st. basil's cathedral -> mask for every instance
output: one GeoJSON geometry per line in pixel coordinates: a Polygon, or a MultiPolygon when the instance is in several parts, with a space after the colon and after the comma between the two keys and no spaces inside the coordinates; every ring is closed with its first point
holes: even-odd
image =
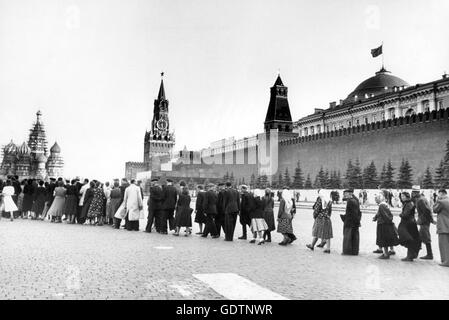
{"type": "Polygon", "coordinates": [[[28,142],[17,145],[11,140],[7,145],[2,148],[3,157],[0,168],[0,178],[4,178],[12,175],[17,176],[21,179],[33,178],[38,179],[58,178],[63,176],[63,171],[64,163],[59,145],[55,142],[48,152],[46,135],[42,118],[42,114],[39,110],[36,114],[36,120],[30,131],[28,142]]]}

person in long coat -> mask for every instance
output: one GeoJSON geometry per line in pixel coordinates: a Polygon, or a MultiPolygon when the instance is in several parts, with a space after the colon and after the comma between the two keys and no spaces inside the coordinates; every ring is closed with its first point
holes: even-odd
{"type": "Polygon", "coordinates": [[[115,221],[114,224],[114,228],[119,229],[121,224],[121,220],[125,219],[125,229],[127,226],[127,217],[125,207],[124,198],[125,192],[129,185],[127,178],[123,178],[121,182],[120,188],[122,197],[121,198],[120,205],[116,212],[114,216],[115,221]]]}
{"type": "MultiPolygon", "coordinates": [[[[96,185],[95,181],[90,181],[89,186],[89,188],[85,190],[84,194],[83,207],[79,219],[81,222],[86,220],[88,218],[88,214],[90,207],[91,204],[94,197],[94,191],[93,191],[96,185]]],[[[89,223],[92,223],[91,219],[89,223]]]]}
{"type": "Polygon", "coordinates": [[[162,221],[161,232],[163,234],[167,234],[167,221],[170,231],[175,229],[174,211],[175,211],[178,195],[178,191],[173,185],[173,180],[167,178],[167,182],[163,189],[163,201],[162,208],[164,213],[162,221]]]}
{"type": "Polygon", "coordinates": [[[437,232],[439,240],[439,248],[440,252],[441,260],[440,266],[449,267],[449,199],[447,195],[447,191],[445,189],[441,189],[438,193],[438,197],[433,207],[433,211],[437,214],[437,232]]]}
{"type": "Polygon", "coordinates": [[[263,200],[264,219],[267,224],[268,229],[264,232],[264,236],[263,237],[265,242],[271,242],[271,232],[276,230],[274,215],[274,200],[272,191],[268,188],[265,191],[265,195],[262,200],[263,200]]]}
{"type": "Polygon", "coordinates": [[[224,201],[225,185],[224,183],[220,183],[218,184],[217,205],[217,214],[215,218],[215,222],[217,230],[219,237],[221,234],[221,230],[222,228],[224,232],[225,225],[224,227],[225,222],[224,201]]]}
{"type": "Polygon", "coordinates": [[[198,185],[197,188],[197,194],[195,206],[195,218],[194,222],[199,224],[199,230],[198,235],[202,235],[203,233],[203,225],[206,221],[206,217],[204,213],[203,206],[204,199],[205,193],[204,188],[202,185],[198,185]]]}
{"type": "Polygon", "coordinates": [[[100,182],[96,182],[94,188],[92,189],[93,193],[93,197],[90,205],[88,211],[88,215],[87,215],[90,220],[94,221],[94,225],[102,225],[102,220],[104,209],[105,200],[105,196],[103,190],[100,186],[100,182]]]}
{"type": "Polygon", "coordinates": [[[110,221],[109,220],[109,224],[113,225],[114,216],[115,214],[118,210],[122,202],[123,198],[122,199],[122,194],[118,180],[115,180],[110,194],[110,212],[108,217],[110,221]]]}
{"type": "Polygon", "coordinates": [[[31,215],[33,204],[33,196],[34,192],[33,179],[28,179],[24,187],[23,192],[22,212],[24,217],[31,217],[31,215]]]}
{"type": "Polygon", "coordinates": [[[126,230],[131,231],[139,231],[139,221],[141,212],[143,209],[143,205],[142,192],[140,187],[136,185],[136,180],[132,179],[130,185],[126,188],[123,201],[127,219],[128,221],[126,230]]]}
{"type": "MultiPolygon", "coordinates": [[[[314,214],[315,220],[312,231],[312,235],[313,239],[311,244],[306,245],[309,249],[314,250],[314,247],[319,238],[320,240],[321,238],[323,246],[326,245],[326,249],[322,252],[326,253],[330,253],[330,244],[333,237],[332,223],[331,219],[332,209],[332,201],[326,197],[325,192],[326,191],[320,190],[318,196],[317,200],[314,206],[314,214]]],[[[322,247],[321,245],[318,246],[322,247]]]]}
{"type": "Polygon", "coordinates": [[[264,191],[260,189],[256,189],[254,192],[254,205],[253,209],[250,213],[251,223],[251,230],[253,235],[253,239],[249,243],[258,243],[258,245],[264,244],[265,242],[263,238],[263,235],[268,228],[267,224],[264,218],[264,212],[263,203],[264,191]]]}
{"type": "Polygon", "coordinates": [[[3,210],[10,213],[10,220],[13,221],[14,219],[14,211],[18,210],[17,206],[14,202],[13,197],[15,191],[13,186],[11,180],[8,179],[2,191],[3,201],[3,206],[4,206],[3,210]]]}
{"type": "Polygon", "coordinates": [[[399,241],[400,244],[408,249],[407,252],[407,256],[400,260],[405,261],[413,261],[418,255],[419,251],[421,248],[421,241],[415,218],[415,207],[408,192],[402,192],[400,196],[403,204],[402,212],[400,215],[401,221],[398,227],[399,241]]]}
{"type": "Polygon", "coordinates": [[[360,239],[359,232],[361,217],[360,204],[357,198],[353,193],[353,189],[348,189],[344,191],[344,199],[347,200],[345,215],[340,215],[344,223],[343,228],[343,255],[358,255],[359,251],[359,245],[360,239]]]}
{"type": "Polygon", "coordinates": [[[71,224],[75,223],[75,218],[77,214],[78,208],[78,193],[76,185],[76,180],[71,180],[71,184],[67,186],[66,198],[65,207],[64,211],[67,218],[69,224],[71,224]]]}
{"type": "Polygon", "coordinates": [[[46,196],[46,189],[44,186],[44,181],[40,180],[38,184],[38,186],[35,190],[33,196],[33,206],[32,210],[35,214],[36,219],[39,219],[43,212],[45,206],[46,196]]]}
{"type": "Polygon", "coordinates": [[[206,238],[210,232],[212,238],[219,238],[218,233],[214,219],[217,214],[217,205],[218,197],[213,184],[209,184],[204,198],[203,207],[204,212],[206,216],[206,223],[204,231],[201,237],[206,238]]]}
{"type": "Polygon", "coordinates": [[[24,179],[20,184],[20,191],[17,196],[17,204],[19,215],[22,219],[27,219],[28,217],[25,213],[24,215],[23,206],[24,193],[23,192],[26,182],[24,179]]]}
{"type": "Polygon", "coordinates": [[[247,226],[251,225],[250,213],[253,209],[254,205],[254,199],[251,193],[248,192],[248,188],[246,185],[242,185],[241,188],[241,203],[240,214],[239,219],[242,226],[242,236],[237,239],[244,240],[248,239],[247,238],[247,226]]]}
{"type": "Polygon", "coordinates": [[[189,236],[191,233],[192,222],[191,217],[193,210],[190,206],[191,199],[188,188],[184,185],[182,186],[181,193],[179,196],[177,203],[175,221],[176,225],[176,229],[174,235],[178,237],[181,227],[186,227],[186,232],[185,236],[189,236]]]}
{"type": "Polygon", "coordinates": [[[163,198],[162,189],[159,183],[159,179],[156,178],[151,180],[150,194],[147,202],[148,208],[148,213],[147,224],[145,232],[151,233],[153,225],[154,223],[156,230],[156,232],[161,233],[162,215],[162,204],[163,198]]]}
{"type": "Polygon", "coordinates": [[[104,223],[108,225],[112,224],[112,220],[111,215],[112,217],[111,210],[111,193],[112,189],[109,183],[110,182],[106,182],[103,188],[103,190],[105,197],[105,201],[104,216],[105,218],[104,223]]]}
{"type": "Polygon", "coordinates": [[[224,210],[225,216],[224,225],[225,241],[233,241],[235,228],[237,219],[237,215],[239,214],[240,208],[240,196],[237,190],[233,189],[231,182],[226,182],[226,187],[225,189],[223,203],[224,201],[224,210]]]}
{"type": "Polygon", "coordinates": [[[428,201],[423,194],[421,194],[420,186],[413,186],[412,193],[412,200],[416,208],[418,215],[417,224],[419,227],[419,232],[421,241],[426,247],[427,254],[419,259],[429,260],[433,260],[433,255],[431,243],[430,224],[435,224],[430,206],[428,201]]]}
{"type": "Polygon", "coordinates": [[[48,212],[48,213],[52,218],[51,222],[62,223],[62,216],[64,213],[65,202],[66,192],[63,181],[58,181],[57,187],[55,188],[54,193],[54,199],[48,212]]]}
{"type": "Polygon", "coordinates": [[[383,193],[376,195],[375,200],[378,205],[378,210],[376,214],[373,218],[373,221],[377,222],[376,239],[376,244],[384,253],[378,258],[383,259],[389,259],[391,253],[388,249],[398,245],[399,241],[396,233],[395,226],[393,220],[393,216],[383,193]]]}
{"type": "Polygon", "coordinates": [[[86,220],[87,215],[87,211],[83,216],[83,211],[86,193],[86,192],[90,187],[89,179],[85,178],[83,184],[81,184],[78,180],[77,185],[77,189],[79,201],[76,219],[77,223],[82,224],[84,224],[86,220]]]}

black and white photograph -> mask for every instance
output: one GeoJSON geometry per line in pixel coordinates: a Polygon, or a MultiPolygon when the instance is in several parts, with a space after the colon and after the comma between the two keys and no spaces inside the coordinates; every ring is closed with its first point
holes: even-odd
{"type": "Polygon", "coordinates": [[[448,0],[310,0],[0,0],[0,301],[98,301],[111,300],[170,301],[165,314],[201,318],[248,316],[271,317],[292,302],[348,300],[444,300],[449,298],[449,6],[448,0]]]}

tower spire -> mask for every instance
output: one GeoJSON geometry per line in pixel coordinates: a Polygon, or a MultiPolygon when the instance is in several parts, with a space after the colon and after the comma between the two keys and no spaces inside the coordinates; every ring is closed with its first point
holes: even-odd
{"type": "Polygon", "coordinates": [[[165,92],[163,80],[164,72],[161,72],[161,82],[159,91],[158,96],[158,100],[164,100],[166,99],[165,94],[165,92]]]}

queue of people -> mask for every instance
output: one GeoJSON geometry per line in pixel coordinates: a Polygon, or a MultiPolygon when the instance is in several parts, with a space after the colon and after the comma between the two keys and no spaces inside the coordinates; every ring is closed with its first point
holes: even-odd
{"type": "MultiPolygon", "coordinates": [[[[145,232],[150,233],[154,231],[166,235],[170,230],[174,236],[180,236],[183,228],[185,237],[192,234],[192,216],[195,212],[194,220],[199,226],[199,235],[206,239],[209,235],[214,239],[219,238],[223,230],[225,241],[233,241],[238,216],[242,231],[238,239],[261,245],[272,240],[271,233],[276,230],[284,237],[278,245],[287,246],[297,239],[293,231],[293,220],[296,214],[295,195],[293,191],[286,188],[278,192],[279,208],[276,219],[274,211],[274,194],[270,189],[249,191],[249,187],[242,185],[238,190],[230,182],[197,186],[195,209],[191,208],[191,196],[185,182],[181,181],[177,188],[171,178],[162,184],[159,179],[152,179],[150,193],[147,203],[148,214],[145,232]]],[[[102,225],[107,224],[116,229],[124,228],[129,231],[139,231],[139,220],[143,219],[144,197],[141,181],[122,179],[121,183],[116,178],[111,186],[98,181],[51,179],[47,182],[30,179],[19,182],[17,177],[8,177],[6,182],[0,181],[0,189],[2,197],[0,208],[3,216],[9,215],[11,221],[20,216],[24,219],[47,219],[55,223],[102,225]]],[[[415,261],[424,244],[427,254],[419,258],[425,260],[433,260],[430,224],[436,224],[441,258],[441,266],[449,266],[449,200],[445,189],[440,189],[432,207],[418,186],[414,186],[411,192],[400,192],[402,207],[399,226],[395,225],[388,201],[390,191],[384,190],[374,196],[378,209],[372,220],[377,223],[376,236],[376,244],[378,248],[373,252],[380,254],[379,259],[388,259],[395,254],[394,246],[401,245],[407,248],[407,255],[401,261],[415,261]],[[433,220],[433,212],[437,214],[437,221],[433,220]]],[[[332,206],[335,201],[333,197],[329,198],[324,190],[319,190],[313,209],[312,242],[305,247],[313,251],[316,247],[324,248],[323,253],[330,253],[333,235],[332,220],[332,206]]],[[[354,195],[354,189],[348,189],[343,192],[343,199],[346,203],[345,214],[340,215],[343,222],[343,255],[359,255],[359,249],[361,220],[362,216],[360,198],[354,195]]]]}

